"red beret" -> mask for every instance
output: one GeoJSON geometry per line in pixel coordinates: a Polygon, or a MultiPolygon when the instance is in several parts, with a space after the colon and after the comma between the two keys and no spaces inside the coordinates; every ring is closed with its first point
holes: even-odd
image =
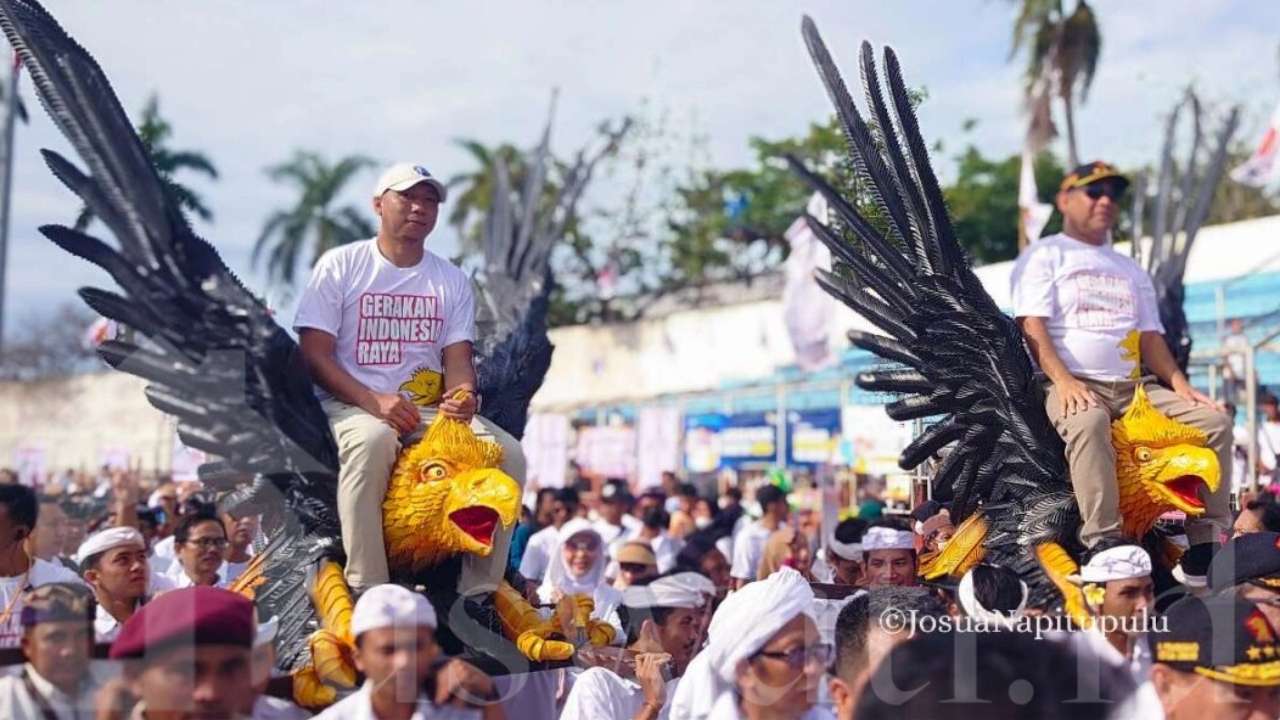
{"type": "Polygon", "coordinates": [[[144,606],[125,623],[110,650],[110,659],[136,658],[178,645],[229,645],[252,648],[255,631],[253,604],[241,595],[214,587],[197,586],[164,593],[144,606]]]}

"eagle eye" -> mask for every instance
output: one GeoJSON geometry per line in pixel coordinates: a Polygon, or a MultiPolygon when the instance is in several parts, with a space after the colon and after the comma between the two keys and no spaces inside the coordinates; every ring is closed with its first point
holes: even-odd
{"type": "Polygon", "coordinates": [[[1138,462],[1146,462],[1150,461],[1153,455],[1152,451],[1146,447],[1137,447],[1134,452],[1135,457],[1138,462]]]}
{"type": "Polygon", "coordinates": [[[448,470],[442,463],[432,462],[423,465],[420,471],[420,475],[423,480],[430,481],[436,481],[444,479],[448,474],[448,470]]]}

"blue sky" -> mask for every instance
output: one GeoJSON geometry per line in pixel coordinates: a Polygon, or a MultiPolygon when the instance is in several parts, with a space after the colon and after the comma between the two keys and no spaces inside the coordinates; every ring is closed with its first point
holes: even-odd
{"type": "MultiPolygon", "coordinates": [[[[150,93],[159,92],[163,113],[175,126],[174,146],[206,150],[222,172],[219,182],[194,181],[216,213],[215,223],[198,228],[251,283],[263,287],[249,264],[249,251],[267,214],[291,201],[288,190],[270,183],[262,169],[305,147],[333,157],[359,151],[388,162],[401,159],[424,163],[443,178],[468,169],[465,156],[450,143],[458,136],[532,144],[541,127],[551,86],[560,87],[560,107],[553,145],[564,153],[580,146],[600,120],[637,110],[644,101],[669,113],[673,124],[707,136],[706,163],[726,167],[750,161],[747,138],[795,135],[830,112],[798,32],[802,13],[812,14],[851,82],[855,78],[857,44],[863,39],[896,47],[911,85],[927,87],[929,98],[921,111],[924,134],[947,144],[938,164],[945,179],[953,156],[970,140],[993,155],[1016,152],[1024,125],[1019,104],[1022,62],[1007,63],[1013,4],[999,0],[891,3],[850,0],[827,2],[725,1],[580,2],[558,1],[458,3],[387,0],[343,4],[296,0],[178,3],[155,0],[49,0],[49,8],[104,67],[128,111],[137,113],[150,93]],[[980,122],[966,137],[959,128],[967,117],[980,122]]],[[[1219,108],[1236,101],[1245,104],[1245,132],[1256,133],[1280,94],[1277,54],[1280,3],[1179,0],[1096,0],[1105,41],[1099,74],[1078,119],[1082,155],[1135,164],[1155,158],[1161,118],[1188,82],[1219,108]]],[[[39,224],[72,220],[78,205],[50,176],[38,156],[39,147],[67,148],[34,103],[32,124],[18,128],[7,303],[11,329],[21,319],[74,299],[75,287],[107,280],[96,268],[64,255],[34,231],[39,224]]],[[[375,176],[371,172],[351,188],[350,201],[364,203],[375,176]]],[[[455,246],[451,229],[442,227],[430,240],[446,253],[455,246]]]]}

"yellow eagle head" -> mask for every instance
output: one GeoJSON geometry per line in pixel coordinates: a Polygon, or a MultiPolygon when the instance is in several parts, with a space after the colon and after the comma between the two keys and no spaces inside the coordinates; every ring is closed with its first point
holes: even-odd
{"type": "Polygon", "coordinates": [[[1219,488],[1220,470],[1216,454],[1206,446],[1207,437],[1202,431],[1171,419],[1152,406],[1142,385],[1138,382],[1130,408],[1122,417],[1112,423],[1112,439],[1116,457],[1116,470],[1124,534],[1138,539],[1149,530],[1161,514],[1173,510],[1181,511],[1191,518],[1206,512],[1198,493],[1203,486],[1209,493],[1219,488]]]}
{"type": "Polygon", "coordinates": [[[491,552],[495,535],[499,528],[508,528],[516,521],[520,499],[520,491],[515,481],[499,469],[503,453],[499,444],[480,440],[466,423],[438,414],[421,441],[401,454],[394,466],[383,505],[384,535],[390,569],[397,571],[417,571],[436,564],[447,557],[465,552],[486,556],[491,552]]]}

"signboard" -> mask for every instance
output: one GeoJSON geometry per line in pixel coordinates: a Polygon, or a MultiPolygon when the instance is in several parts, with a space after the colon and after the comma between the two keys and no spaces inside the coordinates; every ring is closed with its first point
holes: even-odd
{"type": "Polygon", "coordinates": [[[841,417],[841,410],[837,408],[794,411],[788,413],[787,436],[787,454],[788,466],[809,466],[840,463],[841,417]]]}
{"type": "Polygon", "coordinates": [[[686,416],[685,421],[684,459],[686,471],[702,473],[727,468],[738,468],[746,464],[770,465],[777,461],[777,413],[745,413],[730,415],[719,413],[702,413],[686,416]]]}

